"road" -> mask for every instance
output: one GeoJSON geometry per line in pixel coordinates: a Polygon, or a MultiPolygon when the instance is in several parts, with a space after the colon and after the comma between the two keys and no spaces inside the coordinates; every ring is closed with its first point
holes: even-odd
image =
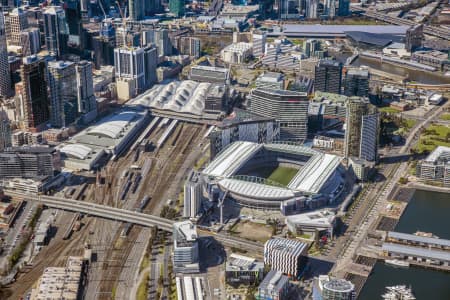
{"type": "Polygon", "coordinates": [[[156,226],[161,230],[172,231],[173,221],[148,214],[136,212],[129,209],[124,209],[88,202],[50,196],[39,195],[37,196],[30,195],[14,192],[8,192],[8,194],[18,197],[26,197],[26,198],[43,204],[49,207],[78,212],[94,216],[97,216],[109,219],[126,222],[149,227],[156,226]]]}
{"type": "MultiPolygon", "coordinates": [[[[375,223],[378,219],[381,208],[387,205],[387,202],[400,177],[407,171],[408,166],[408,162],[404,162],[391,165],[387,165],[383,170],[383,174],[386,178],[385,181],[377,183],[371,187],[362,201],[366,204],[365,208],[368,209],[361,219],[356,222],[357,225],[352,233],[349,241],[344,248],[334,267],[335,272],[345,271],[350,264],[354,256],[367,236],[368,231],[375,223]]],[[[419,123],[413,128],[405,142],[405,144],[398,152],[405,155],[418,139],[420,130],[427,127],[450,103],[446,103],[428,115],[426,119],[419,123]]]]}
{"type": "MultiPolygon", "coordinates": [[[[359,7],[357,8],[364,11],[363,15],[367,17],[372,18],[396,25],[413,26],[417,24],[416,22],[409,20],[401,18],[395,17],[390,16],[385,13],[375,11],[359,7]]],[[[423,32],[428,35],[435,36],[446,40],[450,40],[450,31],[448,28],[444,28],[435,26],[424,25],[423,32]]]]}

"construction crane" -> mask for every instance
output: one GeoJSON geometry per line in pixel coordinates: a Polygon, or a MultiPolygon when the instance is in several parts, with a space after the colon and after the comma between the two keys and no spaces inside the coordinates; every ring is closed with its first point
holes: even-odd
{"type": "Polygon", "coordinates": [[[125,16],[127,8],[126,6],[125,9],[125,15],[123,12],[120,5],[119,1],[116,1],[117,7],[118,5],[119,12],[122,18],[123,32],[123,45],[125,46],[127,45],[126,40],[127,31],[126,20],[125,16]]]}
{"type": "Polygon", "coordinates": [[[104,15],[104,18],[106,21],[107,17],[107,16],[102,3],[102,0],[98,0],[99,5],[104,15]]]}
{"type": "Polygon", "coordinates": [[[218,201],[218,208],[220,208],[220,224],[223,225],[224,225],[223,218],[223,212],[224,202],[229,193],[229,191],[227,190],[218,201]]]}

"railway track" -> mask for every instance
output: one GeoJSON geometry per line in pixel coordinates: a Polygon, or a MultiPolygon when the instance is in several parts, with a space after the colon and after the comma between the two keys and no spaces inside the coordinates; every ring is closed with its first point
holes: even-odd
{"type": "Polygon", "coordinates": [[[24,273],[19,273],[16,282],[6,287],[8,289],[13,293],[8,299],[20,299],[24,294],[28,292],[36,281],[42,274],[45,268],[51,266],[64,266],[69,255],[78,255],[74,252],[74,248],[79,250],[83,248],[85,234],[87,231],[88,226],[84,226],[80,231],[73,235],[72,239],[68,240],[62,240],[62,238],[58,236],[52,239],[49,245],[43,248],[33,262],[33,267],[24,273]],[[55,257],[55,253],[59,253],[57,257],[55,257]]]}
{"type": "MultiPolygon", "coordinates": [[[[143,228],[134,225],[127,238],[120,238],[120,230],[124,225],[118,222],[89,217],[83,219],[84,224],[80,231],[73,233],[70,239],[63,240],[62,236],[68,224],[60,227],[48,246],[44,247],[35,259],[33,267],[25,273],[20,274],[17,281],[7,288],[13,293],[9,299],[18,299],[25,294],[42,274],[43,270],[49,266],[64,266],[69,255],[83,255],[84,242],[89,242],[99,261],[91,263],[88,285],[85,289],[85,299],[111,299],[113,289],[119,288],[122,295],[126,294],[123,283],[118,284],[121,277],[131,280],[134,276],[123,276],[136,271],[129,269],[129,261],[135,260],[136,252],[133,248],[143,228]]],[[[180,122],[167,140],[165,145],[155,153],[142,153],[137,162],[133,163],[134,151],[130,151],[120,157],[115,161],[111,161],[106,168],[104,185],[87,184],[85,189],[80,193],[80,197],[86,196],[87,201],[103,204],[114,205],[114,200],[117,195],[117,189],[121,189],[124,182],[120,180],[123,170],[127,170],[132,163],[140,165],[147,159],[154,159],[155,163],[153,163],[146,177],[141,181],[139,189],[132,199],[124,202],[118,201],[123,208],[131,208],[146,195],[151,195],[152,199],[144,210],[157,215],[164,204],[169,190],[171,195],[176,195],[179,191],[182,180],[189,167],[186,160],[200,154],[189,151],[199,144],[205,130],[201,125],[184,123],[180,122]]],[[[157,140],[164,132],[165,128],[160,127],[154,130],[147,139],[153,141],[157,140]]],[[[127,281],[125,289],[129,287],[131,282],[127,281]]],[[[72,213],[64,212],[63,214],[73,215],[72,213]]]]}

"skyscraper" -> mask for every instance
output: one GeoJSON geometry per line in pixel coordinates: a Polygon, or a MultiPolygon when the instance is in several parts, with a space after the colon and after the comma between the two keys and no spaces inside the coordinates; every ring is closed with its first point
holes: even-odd
{"type": "Polygon", "coordinates": [[[185,4],[184,0],[169,0],[169,8],[170,12],[176,16],[176,17],[180,17],[184,16],[185,12],[185,4]]]}
{"type": "Polygon", "coordinates": [[[377,156],[378,145],[379,125],[380,118],[377,108],[369,103],[366,99],[358,97],[349,97],[347,104],[346,123],[345,142],[344,153],[346,158],[351,157],[358,157],[370,161],[377,161],[377,156]]]}
{"type": "Polygon", "coordinates": [[[103,65],[114,65],[114,59],[115,37],[115,31],[111,19],[106,19],[101,22],[100,35],[92,38],[92,45],[94,52],[94,59],[93,61],[96,68],[99,69],[103,65]]]}
{"type": "Polygon", "coordinates": [[[5,20],[7,32],[7,38],[10,44],[10,45],[21,46],[21,37],[20,39],[21,32],[28,28],[28,20],[26,14],[22,8],[15,8],[6,16],[5,20]]]}
{"type": "Polygon", "coordinates": [[[304,1],[300,0],[279,0],[278,3],[278,12],[279,18],[283,20],[290,19],[298,19],[303,9],[303,5],[304,1]]]}
{"type": "Polygon", "coordinates": [[[324,15],[328,17],[329,18],[334,18],[336,13],[336,6],[335,4],[336,0],[325,0],[324,7],[324,15]]]}
{"type": "Polygon", "coordinates": [[[192,56],[196,58],[200,57],[201,53],[201,42],[199,38],[191,37],[182,37],[179,39],[179,43],[178,48],[180,53],[186,55],[192,56]]]}
{"type": "Polygon", "coordinates": [[[201,208],[202,196],[202,183],[199,175],[194,172],[192,172],[189,177],[184,186],[184,204],[183,217],[188,218],[195,218],[199,212],[201,208]]]}
{"type": "MultiPolygon", "coordinates": [[[[129,0],[128,2],[129,8],[128,6],[130,20],[139,21],[144,19],[145,11],[145,0],[129,0]]],[[[149,0],[148,0],[146,1],[151,1],[149,0]]]]}
{"type": "Polygon", "coordinates": [[[190,221],[185,221],[181,222],[177,222],[173,224],[173,266],[175,272],[190,272],[194,273],[199,271],[199,248],[198,244],[196,226],[190,221]]]}
{"type": "Polygon", "coordinates": [[[116,48],[114,51],[114,60],[116,76],[118,78],[128,78],[134,80],[134,85],[135,93],[140,94],[150,87],[156,80],[157,50],[154,46],[150,45],[144,48],[140,47],[132,47],[116,48]]]}
{"type": "Polygon", "coordinates": [[[82,1],[78,0],[65,0],[65,14],[67,22],[68,28],[68,51],[77,55],[81,55],[85,47],[85,38],[84,29],[82,25],[81,4],[82,1]]]}
{"type": "Polygon", "coordinates": [[[69,29],[66,20],[65,14],[63,9],[59,7],[53,6],[45,10],[43,14],[44,22],[45,43],[47,47],[49,54],[58,57],[65,53],[67,49],[67,44],[69,36],[69,29]]]}
{"type": "Polygon", "coordinates": [[[319,91],[339,94],[341,93],[342,71],[342,64],[336,61],[330,60],[321,60],[315,69],[315,79],[314,83],[315,91],[319,91]]]}
{"type": "Polygon", "coordinates": [[[161,28],[154,31],[154,42],[156,45],[158,49],[158,54],[161,56],[167,56],[172,54],[172,46],[171,42],[169,38],[169,33],[167,29],[161,29],[161,28]]]}
{"type": "Polygon", "coordinates": [[[78,115],[78,97],[75,65],[73,62],[63,61],[50,61],[48,64],[48,83],[50,91],[51,109],[51,124],[56,127],[66,127],[75,121],[78,115]]]}
{"type": "Polygon", "coordinates": [[[40,32],[38,28],[27,28],[20,33],[21,44],[19,44],[23,47],[22,52],[22,56],[27,56],[35,54],[39,52],[41,48],[40,36],[40,32]]]}
{"type": "Polygon", "coordinates": [[[407,29],[405,39],[405,49],[410,52],[412,52],[421,47],[424,38],[423,31],[423,24],[417,24],[407,29]]]}
{"type": "Polygon", "coordinates": [[[115,40],[116,48],[123,47],[123,46],[138,47],[141,45],[141,33],[137,31],[131,31],[122,27],[118,27],[115,31],[115,40]]]}
{"type": "Polygon", "coordinates": [[[274,118],[280,123],[280,140],[304,141],[307,136],[308,110],[309,103],[307,94],[298,92],[282,90],[275,90],[260,88],[256,88],[250,92],[250,111],[265,117],[274,118]]]}
{"type": "Polygon", "coordinates": [[[317,0],[306,0],[305,3],[306,3],[305,8],[305,18],[310,19],[317,19],[318,17],[318,7],[319,1],[317,0]]]}
{"type": "Polygon", "coordinates": [[[315,39],[308,39],[304,44],[304,52],[307,57],[315,57],[318,50],[319,52],[321,48],[321,44],[319,40],[315,39]]]}
{"type": "Polygon", "coordinates": [[[10,123],[8,119],[6,118],[6,114],[3,114],[1,110],[0,113],[0,152],[2,152],[5,148],[10,147],[11,147],[11,132],[10,123]]]}
{"type": "Polygon", "coordinates": [[[338,16],[348,16],[350,13],[350,0],[338,0],[338,16]]]}
{"type": "Polygon", "coordinates": [[[264,32],[260,33],[254,33],[252,34],[253,54],[255,57],[259,57],[263,55],[265,53],[266,37],[266,33],[264,32]]]}
{"type": "Polygon", "coordinates": [[[346,73],[344,83],[344,94],[347,96],[354,96],[367,97],[369,93],[369,73],[368,69],[364,68],[349,68],[346,73]]]}
{"type": "MultiPolygon", "coordinates": [[[[92,63],[87,61],[82,61],[76,64],[76,68],[77,92],[78,108],[78,112],[82,114],[86,114],[91,113],[96,111],[96,99],[94,95],[93,84],[93,76],[92,63]]],[[[89,118],[89,120],[96,116],[94,112],[94,115],[89,118]]]]}
{"type": "Polygon", "coordinates": [[[0,97],[8,97],[11,92],[11,83],[10,70],[8,60],[7,43],[5,27],[5,22],[3,13],[0,13],[0,97]]]}
{"type": "Polygon", "coordinates": [[[161,1],[159,0],[146,0],[145,2],[144,0],[145,10],[145,15],[153,15],[161,11],[161,1]]]}
{"type": "Polygon", "coordinates": [[[46,64],[44,59],[40,59],[36,56],[28,56],[23,59],[23,63],[20,69],[20,74],[22,81],[22,88],[20,94],[18,95],[18,106],[23,119],[23,124],[25,129],[32,132],[39,131],[39,127],[49,121],[50,117],[49,102],[47,93],[46,68],[46,64]]]}

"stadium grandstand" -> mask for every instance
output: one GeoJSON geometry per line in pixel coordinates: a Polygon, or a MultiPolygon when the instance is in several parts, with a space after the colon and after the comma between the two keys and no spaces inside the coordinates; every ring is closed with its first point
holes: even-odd
{"type": "Polygon", "coordinates": [[[311,197],[316,199],[319,194],[321,199],[326,198],[326,202],[333,202],[342,192],[344,185],[344,170],[339,156],[323,153],[301,145],[278,143],[261,144],[250,142],[239,141],[233,143],[219,153],[216,157],[202,172],[207,181],[218,186],[222,191],[226,192],[242,206],[265,209],[279,209],[282,201],[311,197]]]}

